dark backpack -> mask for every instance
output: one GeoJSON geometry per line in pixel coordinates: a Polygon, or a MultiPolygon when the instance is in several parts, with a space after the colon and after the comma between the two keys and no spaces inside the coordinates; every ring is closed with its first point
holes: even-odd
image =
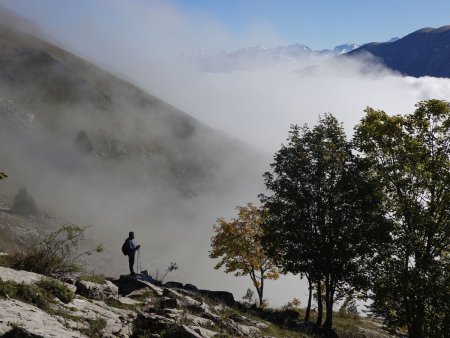
{"type": "Polygon", "coordinates": [[[129,255],[131,252],[130,245],[128,237],[123,244],[122,247],[122,251],[124,255],[129,255]]]}

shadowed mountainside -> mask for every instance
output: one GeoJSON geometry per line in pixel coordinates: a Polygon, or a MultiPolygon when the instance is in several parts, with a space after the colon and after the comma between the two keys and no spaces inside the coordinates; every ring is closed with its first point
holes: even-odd
{"type": "Polygon", "coordinates": [[[450,77],[450,25],[435,29],[431,28],[424,28],[410,34],[398,40],[392,42],[376,43],[370,43],[348,53],[349,56],[355,56],[365,52],[368,52],[381,59],[387,67],[406,75],[417,77],[427,76],[438,77],[450,77]]]}

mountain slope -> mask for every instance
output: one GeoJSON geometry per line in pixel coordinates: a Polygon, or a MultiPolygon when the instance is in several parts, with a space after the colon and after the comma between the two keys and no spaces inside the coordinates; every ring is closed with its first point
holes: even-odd
{"type": "MultiPolygon", "coordinates": [[[[27,135],[10,135],[22,144],[28,138],[28,146],[37,146],[49,149],[59,145],[60,151],[66,153],[65,160],[72,162],[95,162],[99,160],[122,162],[137,160],[148,169],[160,171],[166,184],[175,185],[187,195],[198,193],[198,185],[212,175],[224,158],[242,153],[246,146],[206,126],[183,112],[129,83],[58,47],[8,25],[11,20],[0,22],[0,97],[2,101],[2,126],[10,132],[16,127],[18,115],[29,116],[27,135]],[[9,115],[5,113],[6,100],[10,100],[9,104],[15,113],[9,115]],[[11,120],[13,114],[16,120],[11,120]]],[[[59,162],[52,156],[55,166],[65,165],[59,162]]]]}
{"type": "Polygon", "coordinates": [[[426,76],[441,77],[450,77],[450,25],[435,29],[431,28],[424,28],[410,34],[398,40],[391,42],[367,44],[347,54],[353,56],[368,52],[381,59],[386,66],[403,74],[416,77],[426,76]]]}
{"type": "Polygon", "coordinates": [[[208,255],[210,233],[215,219],[232,211],[235,205],[256,197],[260,190],[264,158],[260,152],[243,143],[209,127],[187,114],[130,83],[73,54],[45,40],[29,30],[33,25],[0,9],[0,16],[7,15],[10,21],[0,21],[0,168],[10,176],[0,184],[6,200],[11,201],[20,186],[25,186],[39,205],[50,214],[63,216],[76,223],[93,225],[93,231],[107,247],[104,264],[92,267],[108,273],[120,271],[124,266],[120,247],[123,236],[133,229],[146,249],[141,260],[151,263],[153,269],[163,269],[169,258],[183,265],[183,274],[205,279],[211,272],[208,255]]]}

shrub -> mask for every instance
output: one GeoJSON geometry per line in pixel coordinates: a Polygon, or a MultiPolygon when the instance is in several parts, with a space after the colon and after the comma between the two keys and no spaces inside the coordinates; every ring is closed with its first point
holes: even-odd
{"type": "Polygon", "coordinates": [[[29,246],[22,251],[14,253],[11,258],[11,267],[15,269],[24,270],[34,272],[48,276],[63,276],[75,272],[79,272],[83,270],[79,262],[80,258],[86,255],[90,255],[94,252],[103,252],[101,244],[94,249],[82,252],[74,256],[73,251],[78,248],[79,243],[82,239],[87,226],[81,226],[68,224],[42,238],[34,238],[29,246]]]}
{"type": "Polygon", "coordinates": [[[48,293],[57,298],[62,302],[68,304],[66,303],[70,303],[73,300],[75,296],[74,294],[67,286],[60,282],[54,279],[46,278],[35,284],[42,289],[47,291],[48,293]]]}
{"type": "Polygon", "coordinates": [[[103,330],[105,329],[106,325],[106,320],[100,317],[95,318],[97,319],[87,319],[88,324],[88,328],[82,329],[81,328],[80,332],[92,338],[99,338],[103,337],[103,330]]]}
{"type": "Polygon", "coordinates": [[[48,312],[50,305],[53,301],[49,294],[37,286],[33,284],[29,285],[12,281],[3,281],[0,277],[0,298],[10,298],[15,299],[31,304],[44,310],[48,312]]]}
{"type": "Polygon", "coordinates": [[[15,213],[25,215],[32,215],[37,213],[38,209],[36,204],[33,198],[27,191],[25,188],[20,188],[17,194],[15,195],[13,203],[12,210],[15,213]]]}

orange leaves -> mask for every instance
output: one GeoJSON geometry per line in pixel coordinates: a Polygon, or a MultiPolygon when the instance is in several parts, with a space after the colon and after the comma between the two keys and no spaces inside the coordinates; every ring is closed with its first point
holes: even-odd
{"type": "Polygon", "coordinates": [[[214,235],[211,239],[212,250],[210,252],[210,257],[221,259],[216,265],[215,270],[225,266],[226,273],[233,272],[237,275],[250,275],[256,288],[260,288],[260,283],[257,279],[262,280],[267,279],[277,279],[279,274],[273,262],[267,257],[261,241],[263,233],[261,226],[267,211],[250,203],[243,207],[237,206],[238,217],[228,222],[223,218],[219,218],[214,226],[214,235]]]}

